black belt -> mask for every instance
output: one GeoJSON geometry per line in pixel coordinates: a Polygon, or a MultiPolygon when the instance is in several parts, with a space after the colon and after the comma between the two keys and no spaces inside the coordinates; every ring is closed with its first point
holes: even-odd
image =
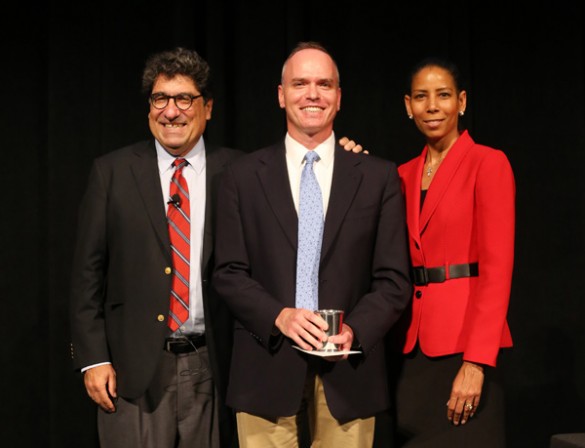
{"type": "Polygon", "coordinates": [[[453,279],[467,277],[475,277],[479,275],[478,262],[473,263],[459,264],[428,268],[422,266],[412,267],[413,278],[415,285],[420,286],[426,285],[429,283],[441,283],[448,279],[453,279]],[[448,267],[448,278],[446,274],[447,270],[448,267]]]}
{"type": "Polygon", "coordinates": [[[206,345],[206,341],[205,334],[198,335],[191,335],[179,337],[172,338],[166,338],[164,346],[164,350],[176,354],[180,354],[193,352],[197,349],[206,345]]]}

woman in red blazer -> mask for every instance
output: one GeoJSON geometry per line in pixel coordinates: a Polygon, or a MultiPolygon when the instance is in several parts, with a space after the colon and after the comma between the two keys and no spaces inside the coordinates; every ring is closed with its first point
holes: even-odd
{"type": "Polygon", "coordinates": [[[403,364],[397,392],[398,431],[403,438],[401,446],[450,447],[484,446],[493,448],[505,445],[503,399],[498,383],[491,378],[500,348],[513,346],[506,318],[508,307],[513,269],[515,210],[515,184],[512,170],[504,152],[474,143],[467,131],[460,132],[458,120],[466,110],[466,92],[460,89],[457,68],[449,62],[436,59],[426,59],[416,66],[411,75],[411,92],[404,97],[407,113],[427,140],[421,155],[402,165],[399,170],[406,199],[409,240],[415,286],[411,309],[402,335],[403,364]]]}

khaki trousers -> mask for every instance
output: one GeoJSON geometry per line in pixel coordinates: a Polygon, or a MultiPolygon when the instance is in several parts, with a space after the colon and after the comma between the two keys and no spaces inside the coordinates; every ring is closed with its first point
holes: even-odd
{"type": "Polygon", "coordinates": [[[373,444],[375,418],[356,419],[343,424],[339,423],[331,414],[328,407],[321,378],[316,375],[310,375],[306,381],[303,399],[303,410],[297,415],[272,419],[237,411],[237,423],[240,448],[305,448],[309,446],[313,448],[371,448],[373,444]],[[300,440],[303,423],[300,419],[304,415],[308,416],[308,427],[311,441],[304,446],[300,440]]]}

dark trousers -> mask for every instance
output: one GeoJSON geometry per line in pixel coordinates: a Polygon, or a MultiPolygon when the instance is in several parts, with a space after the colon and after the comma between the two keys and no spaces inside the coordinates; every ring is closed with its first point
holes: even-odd
{"type": "Polygon", "coordinates": [[[116,412],[111,414],[106,413],[99,409],[98,414],[98,430],[101,448],[190,448],[197,447],[214,448],[219,446],[218,409],[217,396],[212,379],[206,347],[200,347],[198,351],[186,354],[176,354],[163,352],[161,363],[150,388],[143,396],[135,400],[118,399],[116,412]]]}
{"type": "Polygon", "coordinates": [[[391,411],[377,416],[374,447],[447,448],[505,448],[505,407],[502,387],[497,378],[494,369],[486,367],[481,402],[474,417],[464,425],[454,426],[448,421],[446,404],[449,398],[453,381],[462,363],[462,354],[433,358],[426,357],[418,348],[413,353],[406,355],[395,353],[389,355],[389,365],[394,401],[394,405],[391,411]]]}

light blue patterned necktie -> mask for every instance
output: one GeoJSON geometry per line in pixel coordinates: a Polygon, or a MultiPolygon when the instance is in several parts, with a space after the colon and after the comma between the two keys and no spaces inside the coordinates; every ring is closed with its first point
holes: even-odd
{"type": "Polygon", "coordinates": [[[320,188],[313,170],[313,162],[320,160],[318,154],[309,150],[305,156],[305,165],[301,177],[299,207],[298,236],[297,263],[296,290],[296,307],[312,310],[318,309],[318,278],[324,221],[322,197],[320,188]]]}

